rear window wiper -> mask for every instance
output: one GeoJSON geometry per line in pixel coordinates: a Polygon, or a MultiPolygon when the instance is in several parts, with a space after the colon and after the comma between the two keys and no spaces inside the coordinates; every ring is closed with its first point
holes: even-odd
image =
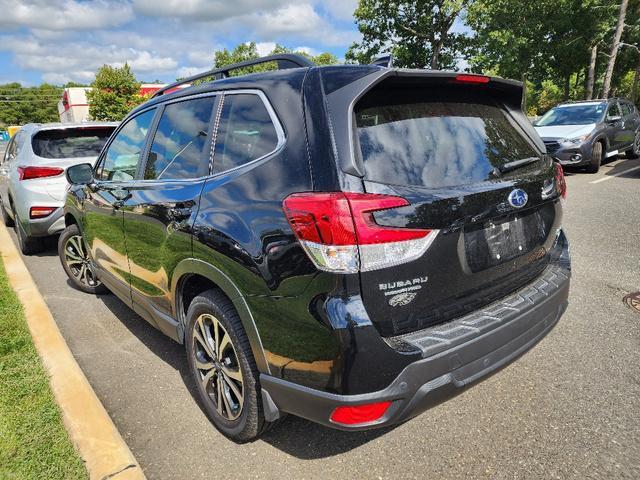
{"type": "Polygon", "coordinates": [[[501,166],[497,167],[493,170],[494,175],[499,176],[507,172],[515,170],[519,168],[536,162],[541,160],[540,157],[529,157],[517,160],[506,163],[501,166]]]}

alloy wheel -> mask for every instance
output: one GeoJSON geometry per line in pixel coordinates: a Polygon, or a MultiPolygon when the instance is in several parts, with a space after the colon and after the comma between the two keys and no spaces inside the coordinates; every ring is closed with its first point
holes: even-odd
{"type": "Polygon", "coordinates": [[[229,334],[220,321],[214,316],[210,314],[203,314],[198,317],[193,329],[193,350],[195,358],[195,366],[199,374],[201,385],[220,416],[230,421],[234,421],[241,415],[244,403],[244,382],[236,351],[229,334]]]}
{"type": "Polygon", "coordinates": [[[635,137],[633,149],[633,153],[637,155],[640,155],[640,133],[637,133],[635,137]]]}
{"type": "Polygon", "coordinates": [[[68,238],[65,244],[64,250],[65,256],[65,261],[72,275],[81,283],[89,287],[97,287],[99,284],[94,275],[87,250],[82,237],[77,234],[68,238]]]}

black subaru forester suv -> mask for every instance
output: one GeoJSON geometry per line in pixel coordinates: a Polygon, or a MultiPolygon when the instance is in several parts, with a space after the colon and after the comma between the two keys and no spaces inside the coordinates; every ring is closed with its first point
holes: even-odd
{"type": "Polygon", "coordinates": [[[107,288],[154,326],[184,346],[200,398],[213,423],[226,435],[238,441],[252,440],[287,412],[343,430],[361,430],[405,421],[508,363],[536,343],[555,325],[567,306],[570,274],[569,246],[561,228],[562,204],[566,191],[562,168],[546,155],[544,145],[521,111],[522,84],[486,76],[368,66],[317,67],[296,56],[281,55],[207,72],[214,80],[183,89],[168,88],[130,113],[106,144],[95,166],[83,165],[70,169],[65,219],[67,227],[58,244],[62,264],[74,285],[91,294],[107,288]],[[276,61],[279,70],[231,77],[229,72],[253,63],[276,61]]]}

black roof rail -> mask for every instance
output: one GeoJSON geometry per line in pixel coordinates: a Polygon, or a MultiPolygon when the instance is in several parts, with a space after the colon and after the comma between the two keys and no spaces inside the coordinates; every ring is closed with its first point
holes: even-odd
{"type": "Polygon", "coordinates": [[[228,77],[230,71],[251,66],[258,65],[270,62],[277,62],[278,70],[303,67],[312,67],[317,65],[309,59],[299,54],[274,54],[276,55],[267,56],[256,59],[248,60],[197,74],[183,79],[166,86],[156,92],[151,98],[162,95],[166,92],[182,85],[191,83],[202,78],[215,77],[216,80],[228,77]]]}
{"type": "Polygon", "coordinates": [[[385,53],[377,56],[372,59],[371,64],[372,65],[374,65],[388,68],[392,68],[394,60],[393,55],[389,53],[385,53]]]}

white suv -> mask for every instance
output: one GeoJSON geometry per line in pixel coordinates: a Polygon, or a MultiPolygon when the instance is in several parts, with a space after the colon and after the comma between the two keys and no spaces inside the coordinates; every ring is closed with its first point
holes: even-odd
{"type": "Polygon", "coordinates": [[[15,226],[21,249],[24,254],[36,253],[41,247],[41,237],[57,234],[64,228],[63,208],[67,185],[65,171],[67,167],[81,163],[94,162],[108,138],[116,127],[117,123],[94,122],[77,124],[28,124],[22,127],[9,144],[4,158],[0,159],[0,213],[6,226],[15,226]]]}

